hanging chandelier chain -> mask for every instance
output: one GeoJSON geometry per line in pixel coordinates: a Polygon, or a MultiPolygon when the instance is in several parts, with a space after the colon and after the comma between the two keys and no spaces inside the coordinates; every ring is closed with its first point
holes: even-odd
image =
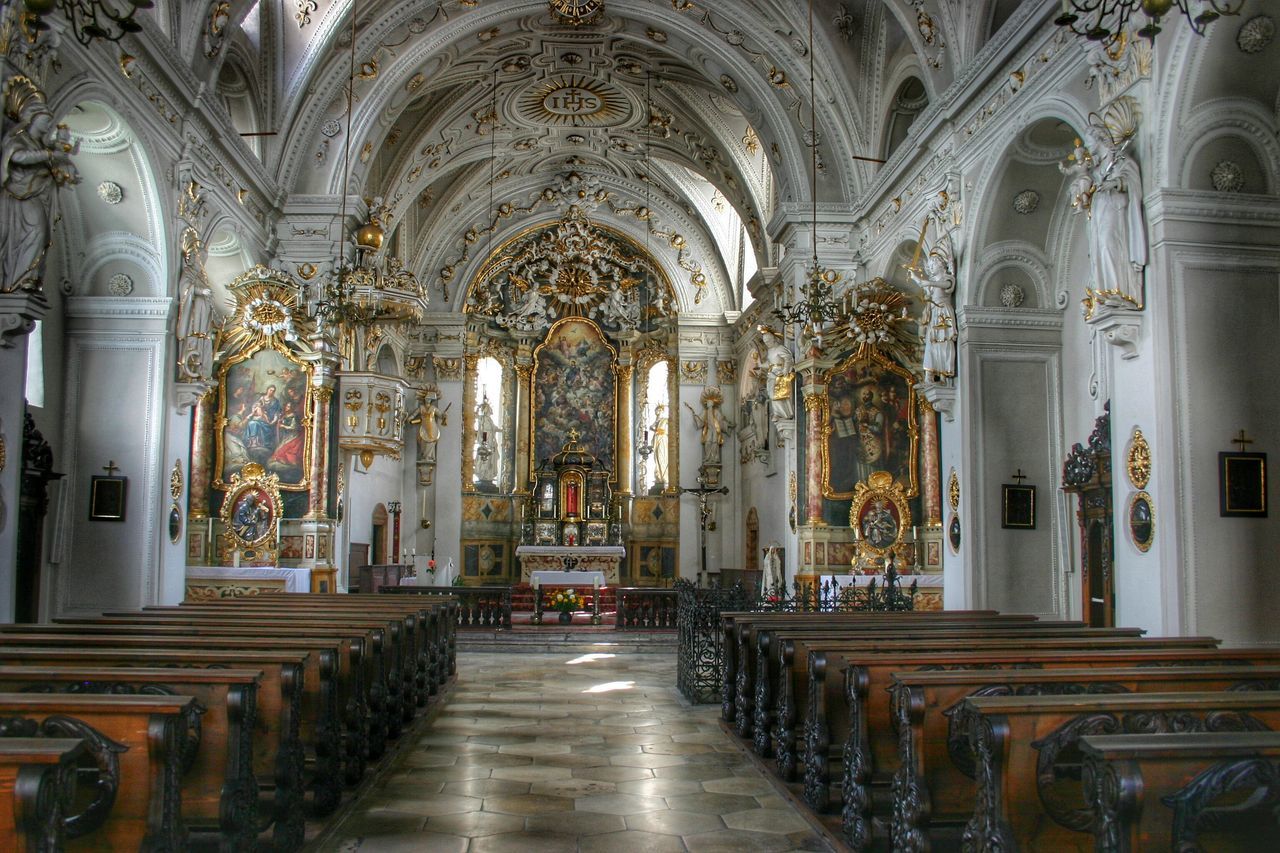
{"type": "Polygon", "coordinates": [[[494,204],[496,175],[496,136],[498,123],[496,106],[498,78],[498,70],[496,65],[492,72],[490,127],[489,187],[488,202],[490,221],[487,256],[490,263],[493,259],[493,239],[497,226],[494,204]]]}
{"type": "Polygon", "coordinates": [[[1239,15],[1245,0],[1196,0],[1199,11],[1194,13],[1191,0],[1086,0],[1064,0],[1062,14],[1054,20],[1057,25],[1069,28],[1074,33],[1087,39],[1110,44],[1123,36],[1128,29],[1129,21],[1134,12],[1140,11],[1147,16],[1147,23],[1137,31],[1138,35],[1151,41],[1162,31],[1160,24],[1162,17],[1172,11],[1175,5],[1188,22],[1196,34],[1203,36],[1210,24],[1222,17],[1239,15]]]}

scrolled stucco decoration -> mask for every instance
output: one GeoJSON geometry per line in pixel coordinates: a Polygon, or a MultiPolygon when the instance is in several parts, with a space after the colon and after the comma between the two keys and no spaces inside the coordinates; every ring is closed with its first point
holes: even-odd
{"type": "Polygon", "coordinates": [[[1240,165],[1231,160],[1223,160],[1216,164],[1211,171],[1210,178],[1215,190],[1226,193],[1238,193],[1243,191],[1245,186],[1244,172],[1240,165]]]}
{"type": "Polygon", "coordinates": [[[123,273],[117,273],[110,278],[107,285],[108,292],[113,296],[122,297],[127,296],[132,293],[134,287],[134,283],[131,277],[123,273]]]}
{"type": "Polygon", "coordinates": [[[1019,285],[1010,283],[1001,287],[999,294],[1000,302],[1003,307],[1010,308],[1015,308],[1021,306],[1025,299],[1025,291],[1019,285]]]}
{"type": "Polygon", "coordinates": [[[1013,200],[1013,208],[1019,215],[1029,215],[1035,212],[1038,207],[1040,199],[1040,194],[1034,190],[1030,189],[1026,189],[1016,194],[1013,200]]]}
{"type": "Polygon", "coordinates": [[[1274,19],[1267,15],[1257,15],[1245,22],[1237,33],[1237,45],[1240,51],[1246,54],[1255,54],[1260,52],[1270,45],[1274,39],[1276,30],[1274,19]]]}

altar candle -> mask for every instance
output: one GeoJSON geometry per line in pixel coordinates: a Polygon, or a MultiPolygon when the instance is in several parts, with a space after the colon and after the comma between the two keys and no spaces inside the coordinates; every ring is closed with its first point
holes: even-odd
{"type": "Polygon", "coordinates": [[[233,549],[233,567],[238,568],[240,567],[240,552],[239,548],[233,549]]]}

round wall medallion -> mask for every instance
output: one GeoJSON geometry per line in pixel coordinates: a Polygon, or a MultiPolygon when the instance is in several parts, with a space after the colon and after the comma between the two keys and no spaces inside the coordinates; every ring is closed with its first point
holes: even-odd
{"type": "Polygon", "coordinates": [[[958,515],[953,514],[948,525],[948,541],[953,553],[958,554],[961,542],[961,524],[958,515]]]}
{"type": "Polygon", "coordinates": [[[107,288],[110,294],[121,297],[129,295],[132,291],[134,287],[134,283],[129,275],[122,273],[117,273],[108,280],[107,288]]]}
{"type": "Polygon", "coordinates": [[[1243,24],[1237,34],[1237,44],[1240,50],[1247,54],[1254,54],[1262,51],[1273,41],[1275,34],[1275,24],[1273,19],[1266,15],[1257,15],[1243,24]]]}
{"type": "Polygon", "coordinates": [[[112,181],[102,181],[97,188],[97,193],[102,201],[108,204],[113,205],[119,204],[123,199],[123,189],[119,184],[112,181]]]}
{"type": "Polygon", "coordinates": [[[1243,170],[1236,162],[1224,160],[1215,165],[1210,176],[1215,190],[1222,192],[1234,193],[1243,191],[1245,184],[1243,170]]]}
{"type": "Polygon", "coordinates": [[[1146,491],[1139,491],[1133,495],[1130,501],[1128,511],[1128,524],[1131,537],[1135,545],[1140,552],[1147,552],[1153,543],[1155,523],[1154,518],[1154,510],[1151,497],[1146,491]]]}
{"type": "Polygon", "coordinates": [[[180,508],[176,501],[171,506],[168,519],[168,530],[170,541],[175,544],[178,542],[182,531],[182,516],[180,508]]]}
{"type": "Polygon", "coordinates": [[[525,122],[545,127],[597,127],[616,126],[626,123],[633,115],[632,105],[622,91],[608,83],[581,75],[566,75],[543,80],[519,96],[514,107],[517,117],[525,122]]]}
{"type": "Polygon", "coordinates": [[[1001,287],[999,296],[1001,305],[1007,308],[1015,308],[1021,306],[1025,298],[1025,292],[1018,284],[1007,284],[1001,287]]]}
{"type": "Polygon", "coordinates": [[[1026,189],[1016,194],[1013,201],[1013,208],[1019,214],[1024,215],[1028,215],[1034,212],[1038,207],[1040,199],[1040,194],[1034,190],[1026,189]]]}

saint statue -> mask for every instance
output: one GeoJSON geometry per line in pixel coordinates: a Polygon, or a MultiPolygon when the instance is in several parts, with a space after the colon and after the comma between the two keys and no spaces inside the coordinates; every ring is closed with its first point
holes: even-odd
{"type": "Polygon", "coordinates": [[[476,449],[474,472],[476,481],[482,483],[496,483],[499,475],[500,456],[497,444],[497,434],[501,431],[494,419],[492,407],[485,394],[477,410],[476,431],[480,436],[476,449]]]}
{"type": "Polygon", "coordinates": [[[726,429],[731,429],[735,426],[725,419],[721,410],[722,396],[718,388],[709,385],[702,394],[700,399],[703,409],[701,416],[690,407],[695,425],[699,429],[703,465],[720,465],[722,461],[722,449],[725,439],[726,429]]]}
{"type": "Polygon", "coordinates": [[[752,396],[749,402],[751,421],[755,436],[757,454],[769,449],[770,410],[769,385],[770,374],[767,368],[759,366],[752,369],[752,375],[754,380],[752,396]]]}
{"type": "Polygon", "coordinates": [[[182,270],[179,281],[180,304],[177,331],[179,352],[178,367],[180,381],[192,382],[207,381],[212,377],[214,320],[212,292],[202,261],[203,246],[194,229],[188,228],[182,234],[182,270]]]}
{"type": "Polygon", "coordinates": [[[956,285],[956,276],[950,237],[944,234],[923,260],[923,271],[918,267],[908,270],[911,280],[923,290],[925,303],[920,322],[920,329],[924,344],[923,365],[926,381],[952,378],[956,373],[956,352],[955,345],[957,334],[953,296],[956,285]]]}
{"type": "Polygon", "coordinates": [[[1138,165],[1127,153],[1132,137],[1116,142],[1103,130],[1090,135],[1091,149],[1078,142],[1074,152],[1059,169],[1072,178],[1073,212],[1085,214],[1088,221],[1088,237],[1092,290],[1099,293],[1106,304],[1138,310],[1143,304],[1143,272],[1148,262],[1148,247],[1143,210],[1141,173],[1138,165]]]}
{"type": "Polygon", "coordinates": [[[782,339],[781,335],[769,327],[763,325],[758,327],[765,347],[765,363],[769,378],[769,396],[772,403],[772,415],[774,421],[789,420],[795,417],[793,394],[794,374],[794,356],[782,339]]]}
{"type": "Polygon", "coordinates": [[[419,397],[418,413],[407,421],[418,426],[417,437],[417,450],[419,463],[435,463],[438,442],[441,435],[440,427],[447,425],[447,412],[441,412],[436,405],[436,396],[434,392],[429,391],[419,397]]]}
{"type": "Polygon", "coordinates": [[[665,404],[658,404],[655,409],[655,419],[652,427],[653,433],[653,455],[655,470],[655,486],[660,490],[665,488],[669,481],[669,448],[667,408],[665,404]]]}
{"type": "Polygon", "coordinates": [[[780,598],[786,595],[783,559],[780,547],[776,543],[769,546],[765,558],[761,581],[761,598],[766,601],[772,598],[780,598]]]}
{"type": "Polygon", "coordinates": [[[41,289],[45,257],[51,238],[51,215],[54,191],[57,187],[79,182],[79,176],[69,157],[78,151],[78,142],[73,146],[65,129],[57,127],[40,89],[27,76],[15,75],[6,82],[4,92],[6,127],[0,147],[0,206],[0,293],[27,291],[37,292],[41,289]]]}

